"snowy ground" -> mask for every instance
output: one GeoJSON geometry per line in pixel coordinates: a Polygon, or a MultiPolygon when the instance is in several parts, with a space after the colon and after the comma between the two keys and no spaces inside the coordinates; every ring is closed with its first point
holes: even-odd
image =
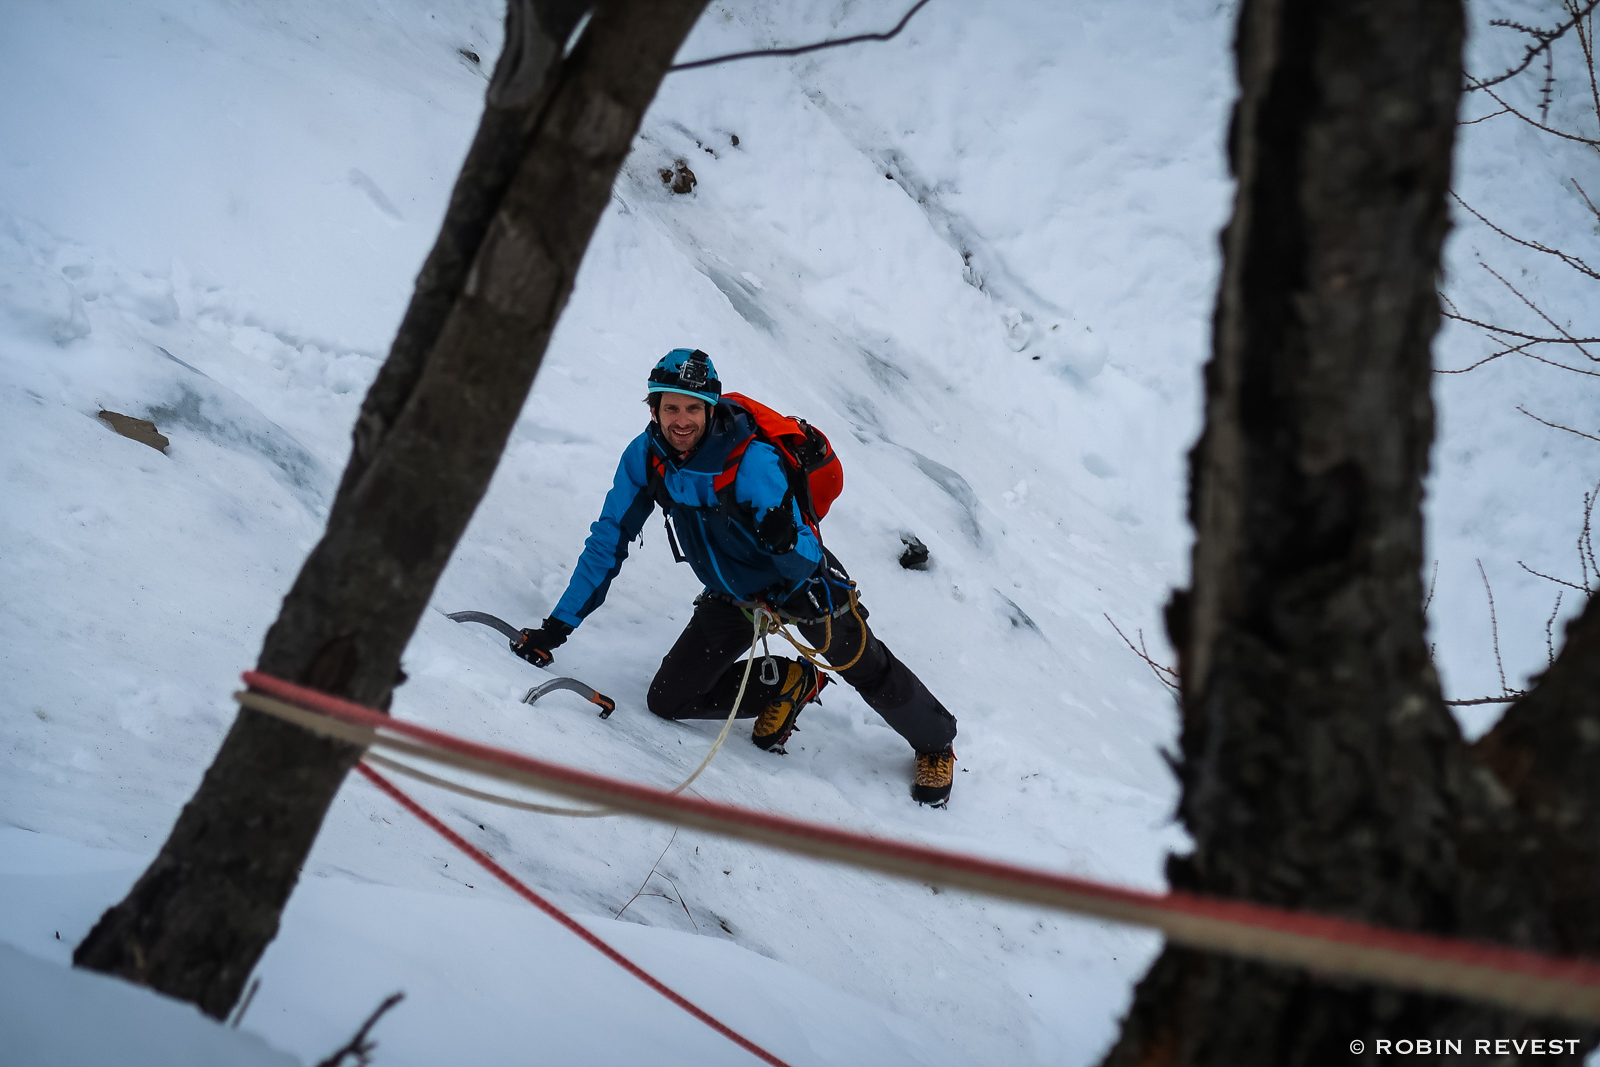
{"type": "MultiPolygon", "coordinates": [[[[673,74],[650,112],[503,464],[408,651],[395,714],[619,777],[671,785],[699,761],[717,727],[665,724],[643,711],[644,689],[697,591],[653,522],[603,607],[558,654],[558,665],[620,700],[609,722],[563,693],[530,710],[515,700],[541,677],[486,630],[449,623],[442,613],[471,607],[532,624],[558,599],[624,444],[643,424],[642,377],[661,351],[686,344],[712,352],[726,385],[806,416],[830,432],[848,474],[826,536],[860,582],[876,628],[961,719],[955,802],[940,813],[907,800],[910,752],[853,694],[833,688],[781,759],[734,738],[695,787],[704,796],[1113,881],[1158,889],[1175,790],[1158,754],[1176,729],[1169,697],[1102,617],[1144,632],[1165,659],[1158,605],[1186,571],[1182,456],[1193,436],[1227,184],[1220,147],[1232,85],[1224,4],[932,3],[892,44],[673,74]],[[656,175],[681,157],[699,179],[692,195],[673,196],[656,175]],[[906,532],[933,550],[926,573],[895,564],[906,532]]],[[[36,985],[37,958],[58,962],[157,848],[232,718],[227,698],[322,524],[357,406],[391,339],[472,129],[500,32],[496,5],[162,2],[138,5],[27,2],[0,16],[0,391],[5,447],[0,562],[0,942],[0,984],[36,985]],[[173,443],[165,455],[112,433],[94,415],[104,408],[153,419],[173,443]]],[[[1087,1063],[1094,1059],[1158,942],[1150,936],[899,883],[628,820],[568,822],[485,807],[417,789],[426,804],[643,965],[793,1063],[1087,1063]],[[613,920],[666,850],[647,892],[613,920]]],[[[750,1060],[502,890],[370,788],[352,780],[329,815],[241,1029],[314,1063],[394,988],[409,996],[379,1027],[380,1062],[744,1063],[750,1060]]],[[[1505,362],[1444,384],[1433,506],[1439,657],[1453,694],[1495,688],[1475,557],[1491,571],[1511,684],[1542,663],[1550,596],[1514,564],[1568,553],[1594,457],[1514,411],[1519,401],[1581,423],[1585,394],[1505,362]]],[[[682,57],[883,28],[899,4],[809,1],[711,6],[682,57]]],[[[1560,232],[1543,207],[1571,163],[1489,122],[1466,128],[1464,196],[1560,232]]],[[[1510,254],[1468,226],[1452,243],[1452,285],[1462,301],[1491,299],[1470,259],[1510,254]]],[[[1474,337],[1447,333],[1440,364],[1470,363],[1474,337]]]]}

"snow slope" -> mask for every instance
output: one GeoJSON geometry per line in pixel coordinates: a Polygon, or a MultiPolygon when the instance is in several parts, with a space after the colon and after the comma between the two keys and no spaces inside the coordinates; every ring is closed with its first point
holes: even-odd
{"type": "MultiPolygon", "coordinates": [[[[1106,612],[1166,658],[1157,607],[1186,571],[1183,483],[1228,192],[1220,146],[1232,89],[1225,4],[932,3],[890,44],[671,75],[646,120],[501,467],[407,653],[395,714],[618,777],[672,785],[700,760],[717,726],[665,724],[643,710],[644,689],[698,589],[653,522],[602,608],[558,654],[557,666],[620,700],[608,722],[565,693],[530,709],[515,702],[542,675],[508,655],[499,636],[442,617],[467,607],[532,624],[558,599],[624,444],[643,424],[642,377],[660,352],[685,343],[711,352],[726,383],[828,429],[845,463],[848,488],[827,521],[828,541],[860,582],[877,630],[961,719],[955,801],[942,813],[908,803],[909,750],[851,693],[832,688],[781,759],[745,745],[741,728],[695,787],[703,796],[1154,889],[1164,852],[1183,843],[1169,819],[1174,787],[1158,753],[1175,731],[1170,698],[1106,623],[1106,612]],[[674,196],[657,175],[680,158],[697,174],[694,193],[674,196]],[[927,572],[895,563],[908,532],[933,549],[927,572]]],[[[57,963],[156,849],[232,718],[227,697],[321,526],[360,398],[387,348],[474,124],[500,31],[495,5],[158,2],[137,6],[30,2],[0,12],[0,201],[0,415],[5,423],[0,612],[0,822],[26,877],[0,876],[0,939],[57,963]],[[114,434],[94,416],[104,408],[153,419],[173,442],[165,455],[114,434]]],[[[798,1063],[1089,1063],[1110,1038],[1130,987],[1158,946],[1151,936],[895,882],[627,820],[567,821],[485,807],[418,788],[418,797],[507,866],[715,1014],[798,1063]]],[[[337,1046],[388,991],[409,993],[379,1028],[381,1064],[487,1061],[741,1063],[749,1060],[493,884],[368,786],[353,780],[331,810],[242,1028],[310,1062],[337,1046]]],[[[1464,618],[1476,578],[1457,564],[1511,545],[1524,528],[1482,532],[1506,508],[1530,514],[1568,490],[1535,488],[1507,458],[1465,459],[1452,408],[1521,449],[1524,419],[1463,380],[1445,399],[1439,496],[1473,485],[1442,512],[1440,601],[1464,618]]],[[[711,6],[682,57],[883,28],[899,5],[807,1],[711,6]]],[[[1447,623],[1446,681],[1478,685],[1475,660],[1447,623]]],[[[1509,591],[1501,621],[1549,611],[1509,591]]]]}

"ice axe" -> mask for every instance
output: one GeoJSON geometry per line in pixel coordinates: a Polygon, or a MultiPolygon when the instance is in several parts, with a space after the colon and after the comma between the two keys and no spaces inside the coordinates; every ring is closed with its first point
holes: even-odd
{"type": "MultiPolygon", "coordinates": [[[[521,702],[531,705],[548,693],[560,690],[572,691],[601,708],[599,718],[608,719],[616,707],[615,701],[577,679],[569,677],[559,677],[529,689],[521,702]]],[[[522,631],[494,615],[478,611],[465,611],[448,614],[448,618],[459,623],[476,623],[494,628],[515,643],[523,639],[522,631]]],[[[540,667],[547,666],[551,660],[546,660],[540,667]]]]}

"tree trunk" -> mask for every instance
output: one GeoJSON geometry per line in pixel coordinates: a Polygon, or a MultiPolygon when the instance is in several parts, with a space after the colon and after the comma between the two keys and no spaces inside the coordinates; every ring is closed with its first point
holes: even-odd
{"type": "MultiPolygon", "coordinates": [[[[1179,814],[1194,840],[1193,854],[1168,860],[1168,878],[1175,887],[1416,930],[1491,938],[1527,947],[1556,948],[1539,882],[1513,861],[1517,823],[1500,791],[1476,768],[1442,699],[1426,645],[1422,604],[1422,493],[1433,429],[1429,350],[1439,317],[1435,287],[1444,235],[1464,33],[1461,0],[1243,0],[1236,42],[1240,89],[1228,146],[1238,189],[1225,246],[1202,437],[1191,455],[1192,591],[1176,593],[1167,613],[1182,680],[1179,814]]],[[[1107,1067],[1279,1067],[1352,1061],[1351,1040],[1362,1039],[1370,1059],[1380,1039],[1514,1037],[1527,1031],[1529,1022],[1452,1000],[1314,979],[1303,972],[1168,948],[1141,983],[1107,1067]]],[[[1537,1036],[1571,1036],[1573,1027],[1545,1023],[1537,1036]]]]}
{"type": "Polygon", "coordinates": [[[1535,867],[1544,885],[1555,938],[1564,952],[1600,956],[1600,797],[1600,601],[1592,597],[1581,616],[1569,624],[1563,650],[1535,688],[1510,708],[1496,726],[1475,745],[1476,752],[1511,794],[1521,822],[1521,861],[1535,867]]]}
{"type": "MultiPolygon", "coordinates": [[[[561,60],[561,46],[587,4],[565,0],[509,0],[505,48],[490,86],[484,118],[390,355],[361,408],[351,454],[322,539],[308,558],[265,641],[257,669],[366,704],[387,708],[404,650],[438,579],[490,480],[645,110],[706,0],[611,0],[601,3],[573,53],[561,60]]],[[[241,711],[195,795],[185,807],[161,852],[123,901],[109,910],[75,952],[74,963],[145,984],[224,1018],[269,941],[326,812],[359,751],[248,710],[241,711]]]]}

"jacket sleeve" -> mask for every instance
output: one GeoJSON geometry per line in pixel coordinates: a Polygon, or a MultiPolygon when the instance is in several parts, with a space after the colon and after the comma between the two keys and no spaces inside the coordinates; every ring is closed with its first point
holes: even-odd
{"type": "MultiPolygon", "coordinates": [[[[751,507],[757,524],[775,507],[784,506],[789,485],[780,460],[772,447],[762,442],[754,442],[747,448],[735,480],[734,495],[736,501],[751,507]]],[[[796,546],[791,552],[771,555],[775,567],[790,581],[797,584],[813,576],[823,558],[822,549],[814,533],[801,515],[799,504],[791,499],[786,504],[792,511],[797,531],[796,546]]]]}
{"type": "Polygon", "coordinates": [[[552,617],[575,628],[605,600],[610,585],[627,557],[629,543],[639,535],[655,504],[649,491],[646,463],[647,437],[643,433],[625,449],[599,517],[593,524],[567,589],[551,613],[552,617]]]}

